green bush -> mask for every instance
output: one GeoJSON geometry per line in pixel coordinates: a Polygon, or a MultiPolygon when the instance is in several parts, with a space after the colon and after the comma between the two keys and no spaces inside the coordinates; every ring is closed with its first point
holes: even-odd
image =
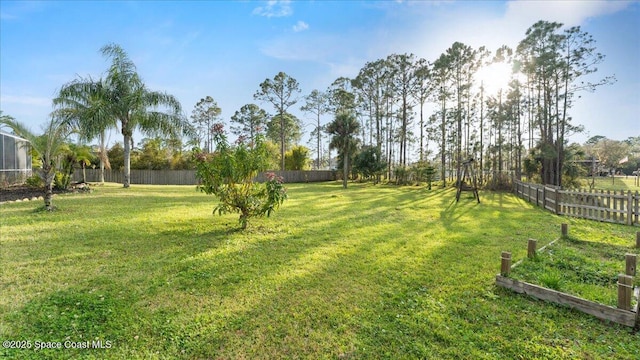
{"type": "Polygon", "coordinates": [[[399,185],[405,185],[409,184],[409,178],[411,173],[409,168],[408,168],[404,166],[399,166],[394,169],[394,172],[396,180],[396,184],[399,185]]]}
{"type": "Polygon", "coordinates": [[[44,187],[44,182],[40,176],[36,174],[34,174],[26,179],[25,184],[30,187],[35,188],[40,188],[44,187]]]}
{"type": "Polygon", "coordinates": [[[60,190],[64,190],[68,188],[70,184],[71,180],[71,175],[58,171],[56,171],[54,179],[54,182],[53,187],[56,189],[60,190]]]}
{"type": "Polygon", "coordinates": [[[196,165],[196,177],[202,182],[198,187],[200,191],[217,196],[220,202],[213,210],[220,215],[228,213],[240,213],[239,221],[243,230],[247,227],[250,218],[269,215],[282,204],[287,197],[285,189],[282,184],[282,178],[276,176],[272,173],[268,174],[268,180],[263,184],[254,183],[254,180],[260,171],[265,171],[269,161],[268,150],[261,137],[258,137],[252,147],[242,142],[233,147],[228,144],[221,124],[215,124],[214,129],[214,141],[216,145],[216,152],[212,154],[203,153],[198,149],[194,150],[196,165]]]}

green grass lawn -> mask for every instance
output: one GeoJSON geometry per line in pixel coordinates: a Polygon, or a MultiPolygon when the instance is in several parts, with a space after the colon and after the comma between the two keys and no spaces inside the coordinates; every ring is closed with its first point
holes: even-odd
{"type": "MultiPolygon", "coordinates": [[[[587,241],[573,237],[566,237],[559,240],[542,251],[538,252],[534,258],[525,260],[519,265],[514,267],[509,277],[521,280],[581,297],[588,300],[614,307],[617,306],[618,274],[625,274],[625,254],[638,252],[633,242],[614,244],[607,242],[597,242],[587,241]]],[[[636,305],[632,298],[632,307],[636,305]]]]}
{"type": "MultiPolygon", "coordinates": [[[[600,190],[621,191],[619,190],[630,191],[640,191],[640,187],[636,185],[636,180],[634,176],[623,176],[607,177],[597,177],[593,179],[594,183],[594,189],[600,190]]],[[[588,189],[592,181],[592,178],[585,178],[581,180],[582,188],[588,189]]]]}
{"type": "Polygon", "coordinates": [[[515,261],[526,256],[527,238],[536,238],[540,247],[559,236],[561,222],[569,223],[571,236],[612,245],[631,244],[639,228],[559,217],[506,193],[481,192],[482,204],[477,204],[467,193],[455,204],[455,189],[429,191],[423,188],[352,184],[344,191],[338,183],[288,185],[290,199],[271,218],[255,220],[245,232],[238,231],[237,216],[213,216],[214,198],[195,191],[193,186],[136,186],[126,189],[114,184],[96,188],[92,194],[64,195],[53,199],[60,210],[51,214],[35,210],[42,202],[13,203],[0,205],[0,340],[75,342],[101,340],[109,349],[0,350],[4,358],[29,359],[239,359],[272,358],[402,359],[433,358],[506,359],[523,358],[636,359],[640,351],[640,334],[581,313],[495,287],[495,274],[499,272],[501,251],[510,250],[515,261]]]}

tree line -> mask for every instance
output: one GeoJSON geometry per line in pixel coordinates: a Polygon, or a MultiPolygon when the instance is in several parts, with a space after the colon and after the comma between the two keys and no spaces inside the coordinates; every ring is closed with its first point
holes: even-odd
{"type": "MultiPolygon", "coordinates": [[[[540,21],[530,27],[515,49],[503,46],[492,52],[484,47],[474,48],[457,41],[432,62],[409,54],[394,54],[365,64],[354,78],[339,77],[324,91],[315,89],[305,96],[300,109],[313,117],[314,166],[320,167],[330,162],[323,137],[330,136],[328,149],[337,149],[339,166],[345,174],[356,173],[370,176],[391,178],[412,169],[430,165],[437,166],[443,183],[459,179],[462,163],[470,158],[476,159],[480,170],[480,181],[496,186],[506,183],[511,176],[535,178],[544,184],[561,185],[564,176],[571,168],[575,155],[568,147],[570,135],[583,130],[581,126],[573,123],[570,110],[582,91],[592,91],[616,80],[611,76],[592,81],[593,75],[604,58],[596,49],[593,37],[578,27],[563,28],[561,23],[540,21]],[[511,70],[509,83],[491,94],[478,76],[481,69],[498,63],[506,64],[511,70]],[[322,124],[324,115],[332,116],[332,121],[322,124]]],[[[272,106],[277,114],[269,119],[257,104],[247,104],[242,108],[252,111],[237,113],[232,120],[243,126],[234,128],[236,135],[252,137],[248,130],[266,129],[267,135],[280,148],[280,167],[284,168],[284,153],[300,136],[300,121],[288,111],[298,102],[299,83],[282,72],[262,83],[253,98],[272,106]]]]}
{"type": "MultiPolygon", "coordinates": [[[[301,99],[299,82],[282,71],[259,84],[253,102],[243,106],[230,118],[230,132],[237,136],[237,143],[252,144],[259,135],[267,137],[272,168],[308,168],[310,157],[314,168],[332,165],[331,150],[337,150],[338,166],[346,178],[353,173],[377,180],[401,176],[411,169],[417,174],[431,173],[436,167],[443,186],[460,178],[461,164],[470,158],[476,159],[480,169],[480,182],[497,186],[506,181],[506,175],[535,177],[544,184],[561,185],[576,153],[568,144],[569,136],[583,129],[572,121],[570,110],[582,91],[594,91],[598,86],[613,83],[612,76],[590,81],[605,56],[597,52],[593,37],[578,27],[563,28],[561,23],[540,21],[530,27],[515,49],[504,46],[492,51],[455,42],[437,58],[430,61],[411,54],[394,54],[365,64],[354,78],[339,77],[325,90],[315,89],[301,99]],[[480,69],[496,63],[507,64],[511,70],[509,85],[491,94],[478,76],[480,69]],[[309,149],[299,144],[302,134],[302,122],[291,112],[294,106],[313,118],[312,156],[309,149]],[[259,105],[270,105],[276,114],[271,115],[259,105]],[[328,115],[332,121],[323,121],[328,115]]],[[[129,186],[131,165],[140,168],[188,168],[194,166],[189,157],[190,146],[207,152],[215,152],[212,130],[221,122],[221,109],[212,97],[206,96],[195,105],[189,120],[183,113],[180,102],[172,95],[147,88],[126,52],[117,44],[107,44],[100,51],[111,63],[102,78],[80,77],[62,86],[53,103],[52,121],[66,129],[65,136],[73,132],[82,143],[97,140],[96,162],[101,169],[108,168],[121,156],[125,187],[129,186]],[[109,129],[117,129],[122,135],[122,142],[110,149],[105,149],[105,135],[109,129]],[[136,150],[133,145],[133,134],[136,129],[146,137],[136,150]]]]}

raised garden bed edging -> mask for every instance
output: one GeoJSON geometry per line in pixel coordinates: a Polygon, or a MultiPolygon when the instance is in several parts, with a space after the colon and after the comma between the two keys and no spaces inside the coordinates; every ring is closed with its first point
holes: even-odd
{"type": "Polygon", "coordinates": [[[496,285],[512,290],[517,293],[529,295],[538,299],[568,306],[601,319],[610,321],[630,327],[636,327],[637,320],[637,316],[636,312],[624,310],[593,302],[576,296],[510,278],[497,274],[496,279],[496,285]]]}
{"type": "MultiPolygon", "coordinates": [[[[500,273],[496,275],[496,285],[513,291],[517,293],[529,295],[535,298],[570,307],[604,320],[614,322],[626,326],[632,327],[636,330],[640,330],[640,288],[633,288],[633,278],[636,274],[636,256],[632,254],[626,254],[626,274],[618,274],[618,307],[616,308],[558,291],[508,277],[512,269],[523,262],[524,258],[511,266],[511,252],[502,252],[500,273]],[[639,299],[634,311],[630,305],[634,295],[639,299]]],[[[537,241],[529,238],[527,258],[535,257],[537,252],[542,250],[559,240],[559,238],[539,250],[535,250],[537,241]]],[[[568,236],[568,224],[562,224],[561,231],[563,237],[568,236]]],[[[640,238],[640,231],[636,237],[640,238]]]]}

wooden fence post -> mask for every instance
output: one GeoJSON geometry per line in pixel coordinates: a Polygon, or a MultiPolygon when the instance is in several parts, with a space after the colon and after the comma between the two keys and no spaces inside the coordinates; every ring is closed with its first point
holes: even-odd
{"type": "Polygon", "coordinates": [[[629,311],[631,310],[631,297],[633,285],[633,277],[619,273],[618,278],[618,308],[629,311]]]}
{"type": "MultiPolygon", "coordinates": [[[[639,220],[640,212],[640,196],[638,191],[636,190],[635,194],[634,195],[634,201],[633,207],[634,205],[634,216],[632,220],[632,222],[638,224],[640,219],[639,220]]],[[[640,178],[640,175],[637,177],[640,178]]]]}
{"type": "Polygon", "coordinates": [[[627,199],[627,219],[626,224],[629,225],[633,225],[632,218],[633,220],[633,201],[632,194],[631,190],[628,190],[627,199]]]}
{"type": "Polygon", "coordinates": [[[636,248],[640,248],[640,232],[637,232],[636,235],[636,248]]]}
{"type": "Polygon", "coordinates": [[[568,224],[564,223],[562,224],[561,225],[561,233],[563,237],[566,237],[568,234],[568,224]]]}
{"type": "Polygon", "coordinates": [[[510,274],[511,264],[511,253],[509,252],[502,252],[501,257],[501,275],[506,277],[510,274]]]}
{"type": "Polygon", "coordinates": [[[528,242],[528,248],[527,257],[532,259],[536,257],[537,241],[534,239],[529,239],[528,242]]]}
{"type": "Polygon", "coordinates": [[[636,275],[637,257],[635,254],[625,254],[626,265],[626,269],[625,273],[630,276],[634,276],[636,275]]]}
{"type": "MultiPolygon", "coordinates": [[[[636,331],[640,330],[640,305],[639,303],[636,307],[636,315],[634,327],[633,326],[634,331],[636,331]]],[[[640,298],[640,296],[637,297],[640,298]]]]}

